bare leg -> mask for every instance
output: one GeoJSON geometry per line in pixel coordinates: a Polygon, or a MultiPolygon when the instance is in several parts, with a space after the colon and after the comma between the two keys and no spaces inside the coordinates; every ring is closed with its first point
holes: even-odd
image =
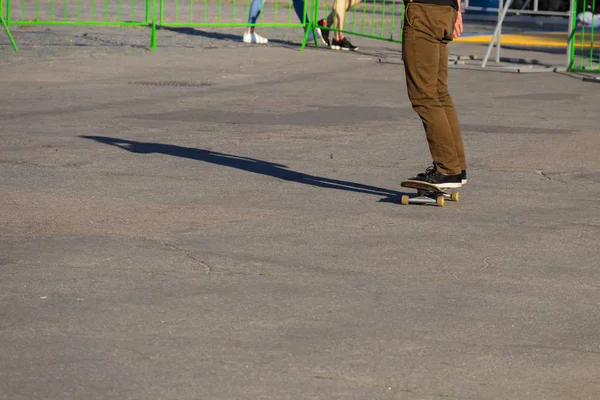
{"type": "Polygon", "coordinates": [[[351,9],[363,0],[335,0],[331,11],[327,18],[327,26],[329,27],[333,25],[337,31],[334,34],[335,40],[340,40],[344,38],[344,34],[338,31],[343,29],[345,20],[345,15],[347,11],[351,9]]]}

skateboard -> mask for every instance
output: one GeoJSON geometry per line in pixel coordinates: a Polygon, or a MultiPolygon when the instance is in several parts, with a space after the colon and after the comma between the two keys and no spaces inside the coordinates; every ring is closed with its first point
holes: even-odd
{"type": "Polygon", "coordinates": [[[431,204],[443,207],[446,199],[453,201],[459,201],[459,191],[450,191],[450,189],[441,189],[433,185],[426,182],[415,180],[406,180],[401,182],[402,187],[417,189],[417,197],[410,197],[404,194],[401,198],[401,204],[405,205],[412,204],[431,204]]]}

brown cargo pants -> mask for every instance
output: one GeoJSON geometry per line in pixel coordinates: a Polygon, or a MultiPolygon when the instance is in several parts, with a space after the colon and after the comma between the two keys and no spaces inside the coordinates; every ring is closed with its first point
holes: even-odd
{"type": "Polygon", "coordinates": [[[447,86],[448,70],[448,42],[452,41],[457,12],[453,7],[432,4],[408,3],[405,12],[402,46],[402,55],[405,67],[408,95],[414,109],[422,120],[433,161],[440,173],[455,175],[466,169],[466,161],[458,117],[447,86]]]}

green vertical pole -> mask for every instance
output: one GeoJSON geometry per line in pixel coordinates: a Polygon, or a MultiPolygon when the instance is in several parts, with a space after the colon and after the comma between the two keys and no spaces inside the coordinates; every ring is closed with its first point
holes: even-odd
{"type": "Polygon", "coordinates": [[[150,50],[155,51],[157,47],[156,23],[156,1],[158,0],[152,0],[152,24],[151,35],[150,50]]]}
{"type": "MultiPolygon", "coordinates": [[[[308,5],[308,1],[306,0],[304,1],[303,14],[302,21],[305,28],[305,32],[303,38],[300,50],[301,52],[304,51],[308,37],[309,32],[312,32],[313,34],[315,45],[316,43],[316,37],[314,37],[314,18],[310,23],[310,25],[306,20],[308,11],[309,11],[308,5]]],[[[318,0],[313,0],[312,4],[314,5],[314,3],[318,0]]]]}
{"type": "Polygon", "coordinates": [[[596,0],[592,0],[592,9],[593,11],[592,16],[592,20],[590,38],[590,53],[589,58],[590,60],[589,65],[589,69],[591,70],[593,66],[594,43],[594,36],[595,20],[596,16],[595,14],[596,0]]]}
{"type": "Polygon", "coordinates": [[[401,22],[399,25],[399,33],[400,39],[402,42],[403,34],[403,29],[404,17],[406,9],[404,2],[401,2],[401,22]]]}
{"type": "Polygon", "coordinates": [[[571,45],[568,63],[568,70],[570,70],[573,68],[575,60],[575,24],[573,24],[571,28],[573,33],[571,38],[569,38],[570,42],[570,47],[571,45]]]}
{"type": "Polygon", "coordinates": [[[575,60],[575,40],[576,26],[575,11],[577,8],[577,0],[574,0],[571,6],[570,14],[570,22],[571,20],[570,29],[570,33],[571,37],[569,38],[570,42],[569,44],[570,48],[569,58],[568,63],[568,70],[571,70],[573,68],[575,60]]]}
{"type": "Polygon", "coordinates": [[[367,9],[366,2],[363,1],[363,9],[361,25],[361,32],[364,36],[365,32],[365,17],[367,9]]]}
{"type": "MultiPolygon", "coordinates": [[[[164,0],[160,0],[159,20],[159,25],[162,26],[164,22],[164,0]]],[[[155,7],[155,3],[154,5],[155,0],[150,0],[153,1],[153,7],[155,7]]],[[[153,9],[154,11],[154,8],[153,9]]]]}
{"type": "Polygon", "coordinates": [[[390,40],[393,40],[394,31],[395,27],[395,8],[396,0],[392,0],[391,13],[391,25],[389,30],[390,34],[390,40]]]}
{"type": "Polygon", "coordinates": [[[11,43],[14,50],[14,51],[18,51],[18,48],[14,39],[4,19],[0,14],[0,22],[4,28],[5,31],[11,43]]]}
{"type": "MultiPolygon", "coordinates": [[[[353,18],[352,27],[352,31],[356,31],[356,19],[357,21],[356,14],[357,16],[356,4],[353,8],[353,18]]],[[[342,29],[344,29],[343,26],[342,29]]]]}
{"type": "Polygon", "coordinates": [[[373,0],[372,4],[371,13],[372,11],[371,22],[372,27],[371,30],[371,36],[374,36],[375,32],[375,20],[376,4],[376,0],[373,0]]]}
{"type": "Polygon", "coordinates": [[[150,0],[146,0],[145,5],[145,21],[144,21],[147,26],[149,23],[149,6],[150,0]]]}
{"type": "MultiPolygon", "coordinates": [[[[310,20],[310,27],[314,34],[315,26],[317,25],[318,21],[319,4],[319,0],[313,0],[312,7],[312,13],[313,17],[310,20]]],[[[319,48],[318,47],[318,41],[315,36],[315,42],[314,40],[315,47],[319,48]]],[[[302,51],[303,51],[306,43],[306,39],[302,45],[301,50],[302,51]]]]}
{"type": "Polygon", "coordinates": [[[8,27],[8,23],[10,23],[10,17],[11,13],[10,0],[7,0],[6,9],[6,20],[4,19],[3,14],[3,0],[0,0],[0,23],[3,27],[10,41],[14,51],[18,51],[18,47],[8,27]]]}
{"type": "MultiPolygon", "coordinates": [[[[584,48],[585,31],[584,27],[582,24],[581,31],[581,48],[579,60],[579,63],[580,69],[584,62],[583,59],[583,54],[585,47],[584,48]]],[[[583,3],[583,10],[587,9],[586,8],[586,0],[584,0],[583,3]]]]}
{"type": "Polygon", "coordinates": [[[382,0],[381,22],[381,24],[380,37],[383,38],[385,37],[385,29],[384,29],[386,24],[385,23],[385,7],[386,5],[385,0],[382,0]]]}

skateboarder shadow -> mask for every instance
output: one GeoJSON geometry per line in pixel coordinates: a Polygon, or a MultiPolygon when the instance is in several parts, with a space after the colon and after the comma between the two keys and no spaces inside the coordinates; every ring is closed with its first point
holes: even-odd
{"type": "Polygon", "coordinates": [[[101,136],[79,136],[86,139],[94,140],[100,143],[115,146],[134,153],[143,154],[155,153],[191,159],[229,167],[264,175],[284,180],[325,188],[342,190],[375,195],[385,197],[379,202],[390,202],[399,203],[399,199],[404,193],[396,191],[358,183],[327,178],[290,170],[284,165],[236,155],[216,152],[209,150],[158,143],[144,142],[101,136]]]}

